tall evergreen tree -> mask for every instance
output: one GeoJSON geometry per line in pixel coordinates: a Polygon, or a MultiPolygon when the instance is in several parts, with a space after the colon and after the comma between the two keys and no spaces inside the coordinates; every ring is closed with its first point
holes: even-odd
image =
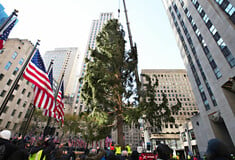
{"type": "Polygon", "coordinates": [[[121,28],[121,26],[116,19],[108,21],[108,22],[96,38],[96,48],[90,52],[91,58],[86,58],[87,66],[86,73],[83,80],[82,96],[86,105],[88,113],[94,111],[94,110],[100,114],[104,114],[106,118],[105,122],[107,126],[113,127],[117,128],[118,136],[118,142],[120,145],[124,145],[123,136],[123,126],[126,121],[130,123],[134,122],[138,123],[137,120],[145,114],[146,120],[150,122],[151,125],[158,124],[163,119],[165,122],[174,121],[170,115],[171,111],[167,106],[166,96],[162,105],[160,105],[162,112],[158,111],[156,102],[152,99],[151,103],[147,100],[147,96],[154,96],[154,91],[153,86],[145,86],[145,90],[140,90],[138,78],[136,78],[137,58],[137,51],[135,46],[131,51],[126,52],[125,47],[124,32],[121,28]],[[151,111],[152,109],[156,109],[157,113],[152,115],[150,114],[156,111],[155,110],[151,111]],[[163,115],[158,122],[158,115],[163,115]],[[150,111],[148,107],[152,107],[150,111]]]}

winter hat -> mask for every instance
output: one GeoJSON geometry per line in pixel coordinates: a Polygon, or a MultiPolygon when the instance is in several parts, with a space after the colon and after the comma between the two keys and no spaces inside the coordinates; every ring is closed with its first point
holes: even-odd
{"type": "Polygon", "coordinates": [[[97,150],[93,148],[92,150],[91,148],[91,153],[97,153],[97,150]]]}
{"type": "Polygon", "coordinates": [[[128,152],[125,150],[122,151],[122,156],[128,156],[128,152]]]}
{"type": "Polygon", "coordinates": [[[9,140],[11,137],[11,131],[8,130],[4,130],[0,132],[0,137],[4,139],[9,140]]]}
{"type": "Polygon", "coordinates": [[[208,144],[206,154],[208,158],[208,159],[212,159],[216,157],[223,157],[229,155],[228,148],[223,142],[218,139],[214,138],[215,139],[210,139],[208,142],[208,144]]]}

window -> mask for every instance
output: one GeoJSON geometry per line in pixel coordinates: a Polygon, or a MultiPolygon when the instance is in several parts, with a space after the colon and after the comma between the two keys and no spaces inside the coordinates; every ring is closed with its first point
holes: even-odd
{"type": "Polygon", "coordinates": [[[18,118],[20,118],[22,114],[22,113],[21,111],[18,115],[18,118]]]}
{"type": "Polygon", "coordinates": [[[18,99],[17,102],[18,106],[20,104],[21,100],[22,99],[18,99]]]}
{"type": "Polygon", "coordinates": [[[5,127],[5,128],[9,129],[9,128],[11,124],[11,123],[12,122],[8,121],[5,127]]]}
{"type": "Polygon", "coordinates": [[[26,90],[25,88],[24,88],[21,93],[24,94],[26,90]]]}
{"type": "Polygon", "coordinates": [[[12,56],[13,59],[17,59],[16,58],[18,54],[17,52],[14,52],[12,56]]]}
{"type": "Polygon", "coordinates": [[[208,20],[206,24],[206,25],[209,29],[212,25],[212,24],[210,20],[208,20]]]}
{"type": "Polygon", "coordinates": [[[23,104],[23,108],[25,108],[27,104],[27,102],[26,100],[23,104]]]}
{"type": "Polygon", "coordinates": [[[221,7],[224,11],[226,9],[229,3],[227,0],[224,0],[221,5],[221,7]]]}
{"type": "Polygon", "coordinates": [[[6,70],[10,70],[9,69],[12,64],[13,63],[9,61],[6,65],[5,68],[6,70]]]}
{"type": "Polygon", "coordinates": [[[19,70],[19,68],[17,66],[13,72],[13,75],[16,75],[19,70]]]}
{"type": "Polygon", "coordinates": [[[193,130],[189,130],[189,135],[191,140],[195,140],[196,138],[193,130]]]}
{"type": "Polygon", "coordinates": [[[24,59],[22,57],[19,62],[20,65],[22,65],[24,61],[24,59]]]}
{"type": "Polygon", "coordinates": [[[28,97],[30,97],[31,93],[32,92],[28,92],[27,98],[28,97]]]}
{"type": "Polygon", "coordinates": [[[185,132],[184,131],[181,135],[181,137],[184,143],[185,142],[187,141],[185,132]]]}
{"type": "Polygon", "coordinates": [[[8,86],[11,85],[12,81],[10,78],[7,83],[8,86]]]}
{"type": "Polygon", "coordinates": [[[14,116],[16,111],[16,109],[14,109],[11,114],[11,116],[14,116]]]}
{"type": "Polygon", "coordinates": [[[6,93],[6,92],[7,91],[3,90],[0,95],[2,97],[4,97],[6,93]]]}
{"type": "Polygon", "coordinates": [[[0,76],[0,80],[2,80],[4,76],[5,75],[1,73],[0,76]]]}

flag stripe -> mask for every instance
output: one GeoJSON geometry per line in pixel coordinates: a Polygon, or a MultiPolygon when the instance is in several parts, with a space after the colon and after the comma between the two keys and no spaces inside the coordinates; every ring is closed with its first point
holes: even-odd
{"type": "Polygon", "coordinates": [[[52,92],[48,76],[46,73],[41,73],[41,71],[38,71],[38,67],[37,69],[36,66],[31,63],[29,63],[29,64],[25,71],[24,78],[28,80],[37,86],[41,89],[46,91],[50,93],[53,98],[53,92],[52,92]]]}

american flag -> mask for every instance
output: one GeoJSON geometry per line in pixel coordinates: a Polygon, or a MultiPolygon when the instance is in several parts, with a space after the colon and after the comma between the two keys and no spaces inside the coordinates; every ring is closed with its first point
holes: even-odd
{"type": "MultiPolygon", "coordinates": [[[[58,115],[53,111],[49,111],[51,110],[44,109],[43,112],[44,117],[45,116],[52,117],[58,120],[58,115]]],[[[49,69],[48,73],[48,77],[51,85],[52,90],[53,88],[53,67],[52,65],[49,69]]]]}
{"type": "Polygon", "coordinates": [[[17,18],[14,18],[13,20],[6,25],[3,29],[0,34],[0,51],[2,49],[6,40],[7,40],[10,33],[10,32],[14,26],[17,20],[17,18]]]}
{"type": "Polygon", "coordinates": [[[47,72],[46,72],[44,64],[38,49],[36,49],[33,57],[28,65],[25,70],[23,76],[24,78],[35,85],[34,92],[35,92],[34,105],[36,107],[52,111],[52,113],[55,109],[55,104],[53,92],[48,76],[47,72]]]}
{"type": "Polygon", "coordinates": [[[46,116],[55,118],[58,122],[61,121],[63,125],[64,121],[64,104],[63,100],[64,96],[64,85],[63,81],[62,81],[58,94],[56,101],[56,106],[54,111],[46,110],[44,110],[44,115],[46,116]]]}
{"type": "Polygon", "coordinates": [[[64,101],[63,103],[64,95],[64,81],[62,81],[58,95],[56,101],[56,111],[58,115],[58,117],[62,122],[63,124],[64,120],[64,101]]]}

